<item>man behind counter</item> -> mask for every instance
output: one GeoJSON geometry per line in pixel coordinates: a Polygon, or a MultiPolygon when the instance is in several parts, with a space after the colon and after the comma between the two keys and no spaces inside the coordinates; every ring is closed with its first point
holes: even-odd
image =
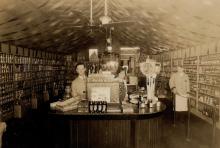
{"type": "Polygon", "coordinates": [[[72,97],[74,97],[75,99],[75,97],[80,99],[81,100],[86,99],[86,78],[87,80],[85,73],[86,69],[83,63],[78,63],[76,66],[76,72],[78,73],[78,77],[74,80],[72,81],[71,88],[71,93],[72,97]]]}

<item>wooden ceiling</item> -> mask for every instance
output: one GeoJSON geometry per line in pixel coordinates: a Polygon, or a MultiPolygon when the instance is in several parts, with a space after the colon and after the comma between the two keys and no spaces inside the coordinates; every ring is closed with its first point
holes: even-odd
{"type": "MultiPolygon", "coordinates": [[[[147,53],[158,53],[164,51],[190,47],[212,42],[217,42],[220,38],[220,0],[108,0],[108,15],[115,21],[135,20],[137,22],[132,25],[115,27],[112,31],[113,45],[116,40],[123,46],[138,46],[147,53]]],[[[0,42],[9,42],[16,45],[36,49],[62,53],[66,54],[74,52],[76,50],[84,49],[105,40],[105,31],[100,30],[83,29],[72,27],[78,25],[88,25],[90,17],[90,0],[0,0],[0,42]]],[[[93,19],[95,24],[99,23],[99,18],[104,15],[104,0],[93,0],[93,19]]]]}

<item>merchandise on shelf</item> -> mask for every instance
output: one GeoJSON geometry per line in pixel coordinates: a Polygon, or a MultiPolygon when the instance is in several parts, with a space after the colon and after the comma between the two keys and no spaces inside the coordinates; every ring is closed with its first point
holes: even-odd
{"type": "Polygon", "coordinates": [[[65,68],[62,59],[57,60],[51,58],[45,57],[35,57],[20,55],[15,55],[3,53],[0,53],[0,112],[2,113],[3,121],[14,116],[17,117],[23,117],[23,113],[31,107],[32,99],[31,101],[33,91],[36,92],[36,98],[40,100],[42,99],[43,91],[45,91],[44,86],[48,89],[52,89],[53,84],[55,81],[60,91],[64,90],[65,82],[65,68]]]}
{"type": "Polygon", "coordinates": [[[220,54],[214,54],[212,55],[199,56],[180,58],[172,58],[174,57],[160,59],[163,64],[161,74],[159,78],[164,77],[168,77],[167,81],[169,81],[170,72],[174,72],[175,71],[177,66],[183,64],[184,69],[186,74],[189,76],[190,84],[190,93],[189,91],[190,103],[193,114],[194,112],[202,118],[210,122],[211,122],[212,118],[213,118],[214,114],[218,116],[219,115],[220,85],[220,54]]]}
{"type": "Polygon", "coordinates": [[[198,96],[197,89],[198,91],[197,78],[198,62],[198,58],[196,57],[187,57],[189,58],[184,58],[183,61],[183,67],[185,71],[185,72],[188,76],[190,81],[190,92],[189,94],[190,98],[190,102],[191,108],[196,108],[197,106],[197,94],[198,96]]]}
{"type": "Polygon", "coordinates": [[[220,54],[212,54],[214,55],[209,55],[201,56],[200,58],[198,72],[198,97],[198,102],[199,102],[198,106],[198,110],[204,115],[210,118],[213,118],[214,114],[215,115],[219,116],[219,112],[220,92],[220,54]]]}
{"type": "Polygon", "coordinates": [[[14,92],[13,79],[13,55],[10,54],[0,53],[0,112],[2,113],[2,117],[4,121],[5,120],[12,117],[13,115],[13,109],[14,97],[13,90],[14,92]]]}

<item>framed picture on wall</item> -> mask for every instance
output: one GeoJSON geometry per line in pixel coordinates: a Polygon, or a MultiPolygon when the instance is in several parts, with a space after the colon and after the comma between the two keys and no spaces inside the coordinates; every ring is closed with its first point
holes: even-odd
{"type": "Polygon", "coordinates": [[[89,61],[93,62],[97,62],[99,60],[98,57],[98,49],[89,49],[89,61]]]}

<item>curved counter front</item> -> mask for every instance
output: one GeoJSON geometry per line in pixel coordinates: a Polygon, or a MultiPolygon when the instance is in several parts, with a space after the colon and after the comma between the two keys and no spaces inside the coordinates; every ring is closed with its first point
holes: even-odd
{"type": "Polygon", "coordinates": [[[134,112],[128,113],[79,113],[75,110],[66,112],[49,111],[50,127],[50,135],[52,138],[53,147],[60,148],[66,147],[73,148],[113,148],[111,147],[120,148],[157,148],[161,147],[162,123],[161,117],[166,107],[163,103],[160,107],[148,108],[140,110],[134,107],[134,112]]]}

